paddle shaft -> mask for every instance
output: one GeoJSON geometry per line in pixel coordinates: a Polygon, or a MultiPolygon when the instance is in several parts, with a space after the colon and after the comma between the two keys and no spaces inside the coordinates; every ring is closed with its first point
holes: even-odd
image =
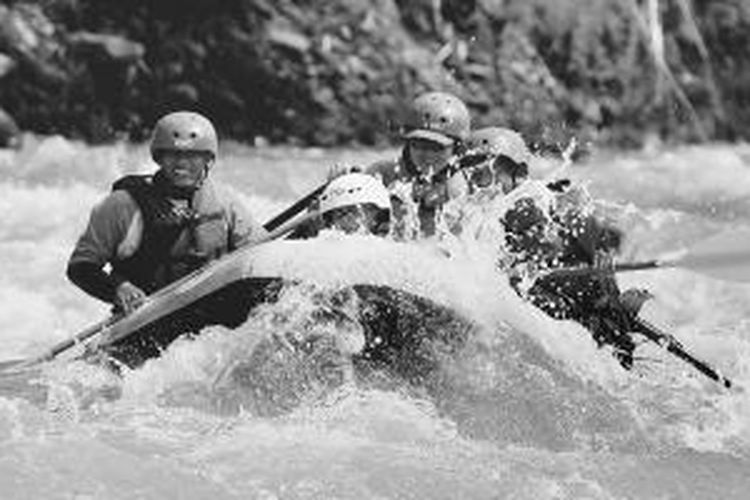
{"type": "Polygon", "coordinates": [[[670,267],[670,265],[661,262],[656,260],[652,260],[650,261],[637,262],[627,263],[619,263],[615,265],[614,270],[615,272],[626,271],[630,271],[645,270],[666,267],[670,267]]]}
{"type": "Polygon", "coordinates": [[[299,200],[291,206],[264,224],[264,228],[269,231],[272,231],[280,226],[310,206],[310,205],[324,190],[328,183],[326,182],[315,189],[299,200]]]}
{"type": "Polygon", "coordinates": [[[27,367],[48,361],[52,359],[61,353],[101,332],[105,328],[119,319],[120,315],[112,315],[89,327],[78,333],[72,337],[60,342],[47,350],[46,352],[34,358],[9,364],[2,369],[8,368],[11,370],[21,370],[27,367]]]}
{"type": "Polygon", "coordinates": [[[552,269],[544,275],[549,276],[576,276],[591,275],[599,273],[623,272],[653,269],[665,267],[669,267],[671,263],[665,263],[655,260],[650,261],[627,263],[618,263],[612,268],[579,267],[552,269]]]}
{"type": "MultiPolygon", "coordinates": [[[[691,365],[706,376],[728,388],[732,387],[732,382],[724,377],[706,363],[698,359],[686,351],[679,341],[671,335],[664,332],[640,317],[634,318],[637,333],[642,334],[674,355],[691,365]]],[[[629,271],[649,269],[670,266],[672,262],[663,263],[655,260],[636,263],[624,263],[614,266],[614,271],[629,271]]],[[[599,272],[609,272],[605,270],[598,270],[594,268],[554,269],[550,274],[557,276],[568,276],[589,274],[599,272]]]]}
{"type": "Polygon", "coordinates": [[[685,350],[678,340],[672,336],[660,330],[642,318],[635,318],[636,331],[661,346],[666,348],[668,351],[689,364],[708,377],[721,384],[726,388],[731,388],[733,384],[730,380],[726,378],[706,363],[696,358],[685,350]]]}
{"type": "Polygon", "coordinates": [[[49,349],[46,354],[38,358],[39,361],[46,361],[51,359],[78,343],[82,342],[95,335],[110,324],[120,318],[118,315],[112,315],[80,332],[67,340],[63,341],[49,349]]]}

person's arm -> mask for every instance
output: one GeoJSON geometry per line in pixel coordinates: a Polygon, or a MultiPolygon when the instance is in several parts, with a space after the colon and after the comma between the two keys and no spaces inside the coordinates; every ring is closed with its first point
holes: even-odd
{"type": "Polygon", "coordinates": [[[123,285],[128,282],[124,277],[104,271],[104,267],[118,256],[123,258],[133,254],[140,243],[140,233],[138,223],[140,219],[137,206],[125,192],[114,192],[93,208],[86,229],[80,237],[72,253],[67,266],[67,277],[77,286],[88,294],[100,300],[116,305],[126,299],[128,303],[137,302],[136,298],[142,294],[132,289],[138,287],[123,285]]]}
{"type": "Polygon", "coordinates": [[[105,302],[114,304],[116,297],[116,290],[125,280],[113,273],[106,273],[101,266],[93,262],[79,261],[70,261],[67,267],[67,278],[86,293],[96,298],[105,302]]]}

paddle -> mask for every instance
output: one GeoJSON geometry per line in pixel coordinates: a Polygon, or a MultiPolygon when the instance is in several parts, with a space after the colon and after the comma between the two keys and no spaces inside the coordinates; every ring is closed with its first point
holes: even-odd
{"type": "MultiPolygon", "coordinates": [[[[235,251],[230,253],[204,267],[193,272],[157,291],[148,297],[147,303],[179,291],[179,289],[198,275],[220,267],[227,259],[232,257],[238,252],[247,250],[256,246],[276,239],[286,234],[315,217],[315,213],[308,214],[295,220],[290,220],[312,202],[325,186],[323,185],[296,202],[296,203],[263,226],[269,231],[267,235],[235,251]]],[[[77,345],[108,329],[124,318],[120,315],[112,315],[88,327],[69,338],[56,344],[41,354],[29,359],[5,361],[0,368],[0,373],[10,373],[17,372],[53,359],[60,354],[77,345]]]]}
{"type": "Polygon", "coordinates": [[[59,354],[88,339],[99,333],[112,324],[119,320],[122,317],[114,314],[90,326],[66,340],[60,342],[41,354],[33,358],[26,360],[6,361],[0,372],[13,372],[23,370],[37,364],[52,360],[59,354]]]}
{"type": "Polygon", "coordinates": [[[291,206],[264,224],[264,228],[269,231],[272,231],[292,218],[302,211],[309,207],[312,202],[320,195],[328,184],[328,181],[315,189],[299,200],[291,206]]]}
{"type": "MultiPolygon", "coordinates": [[[[716,279],[744,283],[750,283],[750,228],[742,228],[717,234],[693,246],[689,249],[653,260],[641,262],[615,264],[613,271],[618,272],[666,268],[680,268],[707,275],[716,279]]],[[[729,388],[733,383],[707,364],[688,353],[677,339],[673,336],[661,331],[641,318],[635,318],[637,331],[694,367],[705,375],[729,388]]],[[[576,268],[552,270],[548,275],[557,276],[565,276],[582,275],[600,272],[610,272],[606,269],[576,268]]]]}
{"type": "Polygon", "coordinates": [[[662,331],[642,318],[635,318],[635,331],[645,336],[649,339],[684,361],[688,363],[705,375],[715,381],[721,384],[726,388],[731,388],[733,384],[732,381],[723,376],[716,370],[686,351],[682,345],[674,336],[662,331]]]}
{"type": "MultiPolygon", "coordinates": [[[[613,271],[622,272],[653,269],[672,268],[681,268],[721,280],[743,283],[750,283],[750,227],[736,230],[722,232],[707,239],[693,246],[689,249],[666,255],[660,258],[641,262],[615,264],[613,271]]],[[[551,270],[549,274],[554,276],[575,275],[583,275],[601,271],[590,267],[568,268],[551,270]]],[[[604,269],[600,272],[609,272],[610,270],[604,269]]]]}
{"type": "Polygon", "coordinates": [[[682,268],[721,280],[750,283],[750,228],[742,228],[719,233],[693,246],[688,250],[646,262],[622,264],[616,267],[616,271],[629,271],[642,269],[665,268],[682,268]]]}

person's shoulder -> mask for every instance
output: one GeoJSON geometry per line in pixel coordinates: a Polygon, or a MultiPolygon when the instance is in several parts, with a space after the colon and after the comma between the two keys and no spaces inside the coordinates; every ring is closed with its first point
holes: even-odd
{"type": "Polygon", "coordinates": [[[247,204],[243,199],[240,192],[232,186],[221,182],[212,181],[206,186],[211,189],[218,205],[230,221],[231,230],[235,235],[237,239],[235,243],[237,247],[241,246],[249,241],[262,238],[267,232],[259,221],[254,210],[250,209],[247,204]]]}
{"type": "Polygon", "coordinates": [[[91,226],[100,230],[104,228],[119,227],[129,227],[132,222],[140,213],[140,208],[132,197],[126,191],[118,190],[109,193],[97,203],[91,209],[89,222],[91,226]]]}
{"type": "Polygon", "coordinates": [[[220,203],[229,205],[233,205],[239,203],[241,199],[239,193],[236,188],[227,183],[214,180],[206,180],[203,187],[204,190],[209,190],[214,198],[220,203]]]}
{"type": "Polygon", "coordinates": [[[130,174],[119,178],[112,185],[112,191],[124,190],[129,192],[151,188],[153,185],[153,175],[149,174],[130,174]]]}
{"type": "Polygon", "coordinates": [[[132,196],[125,190],[119,190],[119,189],[110,192],[95,205],[93,211],[100,213],[110,213],[134,211],[138,209],[138,206],[132,196]]]}
{"type": "Polygon", "coordinates": [[[232,213],[246,217],[250,217],[250,212],[239,191],[228,183],[212,181],[206,186],[212,190],[215,202],[225,210],[232,213]]]}

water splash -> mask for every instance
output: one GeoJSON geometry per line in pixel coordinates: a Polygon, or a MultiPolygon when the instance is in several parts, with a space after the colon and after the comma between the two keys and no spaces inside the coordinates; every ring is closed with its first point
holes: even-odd
{"type": "MultiPolygon", "coordinates": [[[[285,329],[272,323],[274,305],[242,332],[215,328],[195,340],[180,339],[159,358],[115,381],[73,362],[58,366],[32,387],[16,379],[0,397],[0,485],[6,498],[131,498],[134,492],[149,498],[312,498],[407,498],[745,498],[750,445],[747,422],[748,398],[745,392],[726,393],[656,347],[643,352],[649,360],[632,373],[622,372],[575,324],[554,322],[520,302],[512,291],[485,271],[493,260],[481,247],[453,239],[385,257],[387,249],[365,241],[342,252],[362,252],[361,261],[335,252],[340,242],[319,245],[294,261],[295,247],[262,257],[266,264],[331,284],[373,279],[421,294],[480,325],[471,344],[441,367],[421,390],[388,380],[367,380],[365,384],[337,383],[271,418],[239,410],[247,381],[224,379],[237,392],[218,405],[213,383],[258,332],[266,339],[285,329]],[[65,418],[46,411],[48,375],[66,388],[50,399],[65,418]],[[330,272],[337,263],[345,266],[339,274],[330,272]],[[368,270],[364,261],[383,263],[368,270]],[[451,264],[434,264],[449,255],[451,264]]],[[[0,250],[3,254],[2,358],[33,354],[106,314],[104,310],[64,282],[61,264],[84,222],[87,210],[119,174],[147,167],[145,147],[95,147],[40,139],[2,165],[1,199],[10,201],[0,228],[0,250]]],[[[627,228],[627,257],[646,258],[693,243],[718,230],[736,225],[748,216],[745,149],[718,145],[701,148],[685,148],[666,153],[605,157],[568,168],[571,176],[590,179],[593,196],[614,201],[607,209],[627,228]]],[[[648,286],[657,296],[649,317],[744,387],[750,387],[750,346],[746,334],[750,313],[747,287],[720,282],[681,270],[622,275],[622,286],[648,286]]],[[[327,165],[358,152],[253,151],[228,148],[219,174],[240,188],[257,213],[271,216],[324,178],[327,165]]],[[[300,324],[310,296],[299,291],[300,324]]],[[[292,301],[274,310],[291,319],[292,301]]],[[[541,159],[534,167],[541,177],[547,167],[541,159]]]]}

